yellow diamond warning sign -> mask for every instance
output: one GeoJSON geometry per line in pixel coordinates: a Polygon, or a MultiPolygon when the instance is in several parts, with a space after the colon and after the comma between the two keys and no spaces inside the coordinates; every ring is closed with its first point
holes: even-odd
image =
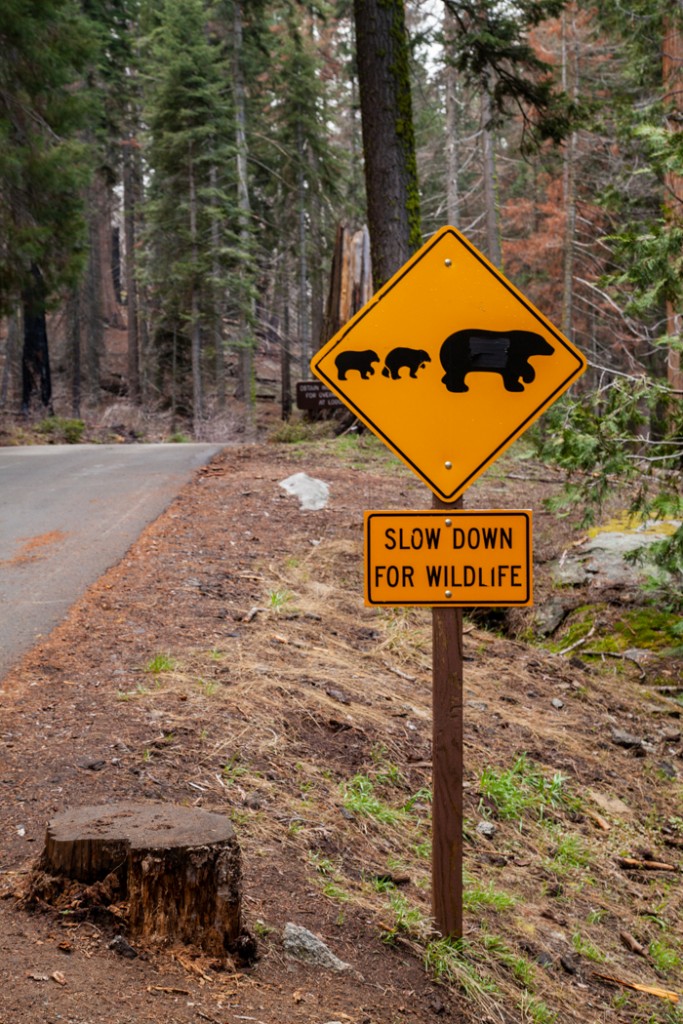
{"type": "Polygon", "coordinates": [[[455,510],[451,512],[436,511],[414,512],[373,511],[365,513],[365,605],[483,606],[494,607],[532,605],[532,586],[531,511],[503,510],[473,511],[455,510]]]}
{"type": "Polygon", "coordinates": [[[586,368],[585,357],[462,235],[450,226],[437,232],[371,300],[315,355],[311,370],[444,501],[453,501],[526,429],[548,408],[586,368]]]}

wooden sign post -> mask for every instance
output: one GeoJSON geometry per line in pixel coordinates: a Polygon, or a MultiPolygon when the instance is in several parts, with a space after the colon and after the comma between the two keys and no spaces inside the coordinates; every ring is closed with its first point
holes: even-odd
{"type": "MultiPolygon", "coordinates": [[[[461,607],[432,607],[433,679],[432,772],[432,910],[437,928],[442,935],[458,939],[463,935],[463,660],[463,611],[461,607]]],[[[434,495],[433,508],[462,508],[462,498],[450,507],[434,495]]]]}

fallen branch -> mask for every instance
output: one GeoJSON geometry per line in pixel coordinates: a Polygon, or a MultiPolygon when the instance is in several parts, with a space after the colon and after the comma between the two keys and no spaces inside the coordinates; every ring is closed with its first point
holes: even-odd
{"type": "Polygon", "coordinates": [[[676,866],[669,864],[652,860],[643,860],[627,857],[618,857],[617,861],[621,867],[628,869],[647,870],[657,870],[671,872],[675,872],[678,870],[676,866]]]}
{"type": "Polygon", "coordinates": [[[654,995],[670,1002],[676,1005],[680,1000],[680,996],[676,992],[634,982],[597,972],[593,972],[594,976],[601,979],[623,987],[636,991],[654,995]]]}
{"type": "Polygon", "coordinates": [[[610,832],[610,825],[604,818],[595,812],[590,810],[585,810],[586,816],[590,818],[603,832],[610,832]]]}
{"type": "Polygon", "coordinates": [[[640,956],[647,958],[648,954],[647,949],[640,943],[629,933],[625,931],[621,931],[619,935],[622,942],[626,948],[640,956]]]}
{"type": "Polygon", "coordinates": [[[391,672],[403,679],[411,682],[415,682],[417,677],[404,672],[388,663],[383,663],[385,668],[387,668],[391,672]]]}
{"type": "Polygon", "coordinates": [[[578,640],[569,646],[557,652],[561,655],[565,654],[586,643],[589,638],[594,634],[596,626],[594,624],[586,635],[586,636],[578,640]]]}
{"type": "Polygon", "coordinates": [[[258,613],[266,613],[267,609],[260,607],[253,607],[242,620],[242,621],[246,623],[250,623],[254,619],[258,613]]]}
{"type": "Polygon", "coordinates": [[[609,651],[585,651],[582,653],[586,656],[590,656],[611,657],[629,661],[636,665],[640,673],[641,679],[646,678],[646,673],[637,658],[626,653],[609,651]]]}

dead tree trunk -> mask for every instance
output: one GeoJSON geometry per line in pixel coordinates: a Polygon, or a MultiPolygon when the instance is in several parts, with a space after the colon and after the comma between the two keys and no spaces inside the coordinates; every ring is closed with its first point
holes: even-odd
{"type": "Polygon", "coordinates": [[[229,818],[194,808],[158,803],[122,803],[69,810],[55,817],[48,825],[39,871],[50,876],[61,876],[106,889],[107,884],[129,901],[129,938],[142,943],[165,944],[175,942],[196,945],[215,956],[238,950],[245,940],[241,912],[241,853],[229,818]]]}

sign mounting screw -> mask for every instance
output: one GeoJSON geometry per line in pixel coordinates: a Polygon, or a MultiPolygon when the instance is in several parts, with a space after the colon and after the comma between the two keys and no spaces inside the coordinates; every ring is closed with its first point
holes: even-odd
{"type": "Polygon", "coordinates": [[[445,520],[445,524],[447,527],[451,527],[452,525],[452,521],[451,519],[447,519],[445,520]]]}
{"type": "Polygon", "coordinates": [[[447,598],[451,598],[452,596],[452,591],[448,590],[446,590],[445,593],[445,597],[447,598]]]}
{"type": "Polygon", "coordinates": [[[447,258],[444,262],[446,267],[449,268],[452,266],[452,263],[451,259],[447,258]]]}
{"type": "Polygon", "coordinates": [[[446,461],[444,464],[445,468],[448,470],[452,469],[453,465],[451,461],[446,461]]]}

